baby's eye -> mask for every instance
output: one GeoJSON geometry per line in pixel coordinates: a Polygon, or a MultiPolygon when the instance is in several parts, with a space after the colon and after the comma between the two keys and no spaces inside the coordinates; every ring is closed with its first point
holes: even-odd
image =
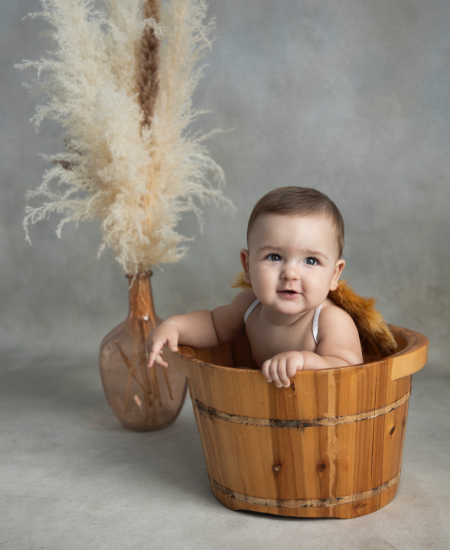
{"type": "Polygon", "coordinates": [[[267,258],[271,261],[275,261],[273,262],[280,261],[281,259],[281,258],[278,254],[272,253],[267,256],[267,258]]]}
{"type": "Polygon", "coordinates": [[[309,257],[305,259],[305,264],[313,266],[318,265],[319,262],[318,261],[315,257],[309,257]]]}

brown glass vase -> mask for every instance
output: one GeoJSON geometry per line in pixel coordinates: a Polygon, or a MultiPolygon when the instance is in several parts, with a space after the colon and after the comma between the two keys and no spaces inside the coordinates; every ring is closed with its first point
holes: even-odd
{"type": "Polygon", "coordinates": [[[187,388],[187,380],[168,359],[169,366],[165,368],[158,365],[148,368],[148,356],[146,343],[148,334],[163,321],[155,314],[150,278],[153,272],[149,271],[134,277],[127,275],[129,282],[129,314],[126,320],[107,334],[100,344],[99,363],[102,382],[107,401],[115,415],[126,428],[136,431],[148,431],[167,427],[177,418],[185,399],[187,388]]]}

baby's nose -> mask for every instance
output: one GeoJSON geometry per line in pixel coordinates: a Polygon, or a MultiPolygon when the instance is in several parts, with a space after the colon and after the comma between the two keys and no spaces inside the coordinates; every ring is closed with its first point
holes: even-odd
{"type": "Polygon", "coordinates": [[[282,276],[284,279],[294,280],[298,280],[299,276],[299,273],[295,266],[290,265],[286,265],[283,271],[282,276]]]}

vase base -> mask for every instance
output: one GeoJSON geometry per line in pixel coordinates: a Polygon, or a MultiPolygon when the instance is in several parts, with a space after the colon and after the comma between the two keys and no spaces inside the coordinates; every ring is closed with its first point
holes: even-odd
{"type": "Polygon", "coordinates": [[[164,424],[155,426],[149,426],[141,427],[131,426],[127,425],[122,422],[120,423],[124,426],[123,427],[130,431],[137,432],[148,432],[160,430],[168,427],[174,423],[176,419],[175,418],[172,420],[164,424]]]}

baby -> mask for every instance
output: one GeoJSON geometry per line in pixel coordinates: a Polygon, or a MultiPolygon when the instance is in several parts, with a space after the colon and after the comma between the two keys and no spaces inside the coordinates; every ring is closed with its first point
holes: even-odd
{"type": "Polygon", "coordinates": [[[314,189],[291,186],[274,189],[262,197],[254,207],[249,220],[247,234],[247,249],[240,250],[240,258],[244,271],[244,281],[252,287],[241,292],[227,305],[168,318],[148,335],[149,368],[155,363],[162,366],[169,366],[159,354],[164,346],[175,352],[178,344],[201,348],[229,343],[239,338],[246,332],[250,343],[254,360],[268,382],[274,382],[277,387],[289,387],[291,378],[299,370],[315,370],[360,364],[363,360],[358,331],[351,317],[327,297],[329,291],[337,288],[339,278],[345,266],[342,256],[344,241],[344,222],[336,205],[324,194],[314,189]]]}

